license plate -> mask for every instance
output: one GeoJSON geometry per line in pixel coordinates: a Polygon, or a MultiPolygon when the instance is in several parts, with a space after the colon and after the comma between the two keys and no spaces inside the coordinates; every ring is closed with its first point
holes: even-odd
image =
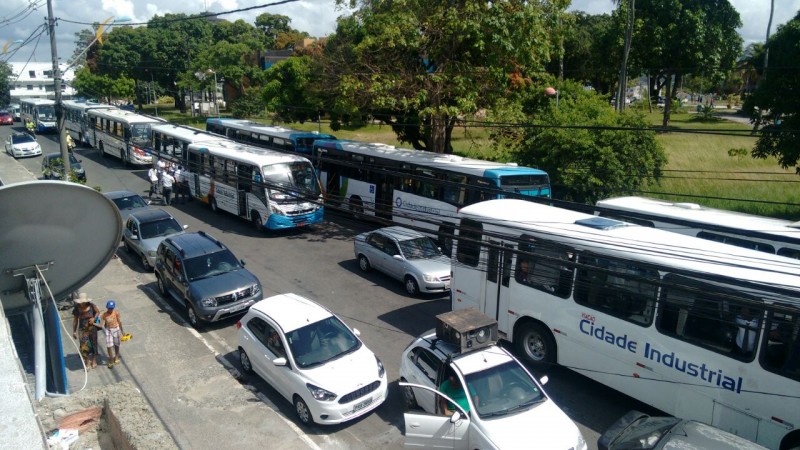
{"type": "Polygon", "coordinates": [[[364,408],[368,406],[374,401],[370,398],[354,405],[353,410],[351,411],[355,412],[364,408]]]}
{"type": "Polygon", "coordinates": [[[297,227],[302,227],[307,225],[307,223],[305,222],[299,222],[298,224],[297,222],[297,227]]]}
{"type": "Polygon", "coordinates": [[[230,310],[232,312],[239,311],[243,309],[247,306],[247,303],[244,303],[233,306],[230,310]]]}

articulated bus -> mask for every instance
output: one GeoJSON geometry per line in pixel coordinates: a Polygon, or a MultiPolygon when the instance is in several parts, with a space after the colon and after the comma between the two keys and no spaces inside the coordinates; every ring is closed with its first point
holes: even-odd
{"type": "Polygon", "coordinates": [[[31,122],[33,125],[33,129],[36,133],[57,132],[57,121],[55,111],[55,104],[53,100],[38,98],[24,98],[20,100],[20,116],[22,124],[26,126],[31,122]]]}
{"type": "Polygon", "coordinates": [[[318,140],[331,140],[336,138],[332,135],[310,131],[300,131],[282,127],[270,126],[247,120],[224,118],[208,118],[206,124],[206,130],[210,132],[224,136],[239,142],[279,151],[302,154],[306,156],[311,156],[313,141],[318,140]]]}
{"type": "Polygon", "coordinates": [[[800,267],[790,259],[592,215],[514,199],[498,199],[471,205],[460,210],[451,278],[452,309],[474,308],[496,319],[501,337],[513,343],[521,355],[538,364],[557,363],[675,416],[702,421],[774,449],[797,449],[800,445],[800,267]]]}
{"type": "Polygon", "coordinates": [[[194,128],[170,124],[153,125],[151,151],[154,156],[184,167],[191,195],[210,206],[212,210],[229,212],[251,222],[257,230],[274,230],[301,227],[322,222],[324,213],[323,200],[318,178],[309,160],[299,155],[292,155],[243,144],[194,128]]]}
{"type": "Polygon", "coordinates": [[[65,129],[72,137],[78,145],[91,146],[92,143],[91,138],[93,131],[89,121],[88,112],[91,109],[116,109],[116,107],[111,105],[77,100],[66,100],[62,102],[64,110],[65,129]]]}
{"type": "Polygon", "coordinates": [[[796,259],[800,259],[800,222],[795,222],[706,207],[695,203],[685,203],[640,197],[619,197],[602,200],[596,203],[600,215],[665,230],[756,250],[796,259]]]}
{"type": "Polygon", "coordinates": [[[449,253],[458,209],[477,202],[506,196],[549,199],[551,193],[548,173],[538,169],[461,157],[456,155],[406,149],[382,144],[340,140],[319,140],[314,142],[312,159],[327,195],[327,201],[338,203],[358,216],[369,216],[419,228],[436,235],[445,252],[449,253]]]}
{"type": "Polygon", "coordinates": [[[141,165],[151,165],[152,159],[147,151],[151,140],[151,127],[156,124],[167,122],[165,120],[151,117],[120,109],[98,109],[92,108],[87,111],[89,123],[92,129],[91,145],[100,151],[101,156],[108,154],[120,158],[123,164],[141,165]]]}

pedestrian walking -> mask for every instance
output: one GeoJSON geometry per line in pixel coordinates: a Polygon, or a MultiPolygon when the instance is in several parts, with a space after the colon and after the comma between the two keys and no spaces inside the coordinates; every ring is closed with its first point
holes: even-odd
{"type": "Polygon", "coordinates": [[[171,201],[171,196],[173,187],[175,180],[173,176],[167,171],[164,171],[161,177],[161,185],[164,205],[170,205],[171,201]]]}
{"type": "Polygon", "coordinates": [[[191,201],[192,199],[191,193],[191,189],[189,184],[190,176],[187,169],[181,166],[181,183],[183,191],[182,194],[185,202],[191,201]]]}
{"type": "Polygon", "coordinates": [[[86,367],[94,369],[97,365],[98,350],[97,337],[97,330],[95,323],[99,316],[99,310],[96,305],[92,302],[87,293],[84,292],[79,294],[78,298],[74,300],[73,317],[73,338],[78,339],[80,353],[86,367]]]}
{"type": "Polygon", "coordinates": [[[159,176],[157,166],[154,164],[148,171],[148,178],[150,182],[149,199],[153,199],[152,198],[154,194],[158,194],[159,176]]]}
{"type": "Polygon", "coordinates": [[[120,349],[121,337],[124,333],[119,313],[116,309],[116,304],[114,300],[109,300],[106,305],[107,310],[100,316],[104,326],[107,351],[109,359],[108,366],[110,369],[116,364],[120,362],[120,349]]]}
{"type": "Polygon", "coordinates": [[[181,197],[183,189],[183,183],[181,175],[182,169],[180,165],[175,165],[172,174],[174,181],[174,186],[173,190],[175,197],[175,203],[181,203],[181,197]]]}

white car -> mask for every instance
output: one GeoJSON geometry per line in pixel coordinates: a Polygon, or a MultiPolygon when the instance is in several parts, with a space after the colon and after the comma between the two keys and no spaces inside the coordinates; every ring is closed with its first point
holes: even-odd
{"type": "Polygon", "coordinates": [[[298,419],[304,424],[337,424],[362,416],[380,406],[386,400],[388,384],[384,366],[359,338],[358,329],[350,330],[339,318],[326,308],[310,300],[294,294],[282,294],[262,300],[253,305],[237,324],[240,362],[244,372],[255,372],[294,405],[298,419]]]}
{"type": "Polygon", "coordinates": [[[538,382],[518,360],[503,348],[495,344],[462,353],[459,347],[439,338],[432,330],[414,341],[404,351],[400,366],[401,386],[404,390],[408,411],[404,414],[405,426],[405,447],[410,448],[494,449],[587,450],[587,445],[577,426],[547,395],[542,387],[547,381],[547,376],[538,382]],[[450,375],[456,376],[461,387],[466,385],[469,394],[459,400],[443,394],[438,389],[450,375]],[[443,399],[454,412],[443,412],[439,402],[443,399]]]}
{"type": "Polygon", "coordinates": [[[6,152],[15,158],[34,156],[38,156],[42,154],[42,150],[40,145],[33,136],[27,133],[15,133],[7,137],[5,145],[6,152]]]}

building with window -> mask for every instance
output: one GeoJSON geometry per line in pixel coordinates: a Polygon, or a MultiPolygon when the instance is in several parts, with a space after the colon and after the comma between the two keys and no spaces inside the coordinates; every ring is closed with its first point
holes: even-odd
{"type": "MultiPolygon", "coordinates": [[[[53,65],[49,62],[9,62],[12,69],[12,74],[9,80],[11,103],[17,103],[24,98],[38,98],[55,99],[53,71],[53,65]]],[[[62,75],[62,99],[70,99],[74,94],[74,90],[70,85],[74,77],[74,69],[66,69],[67,64],[61,64],[60,68],[62,75]]]]}

